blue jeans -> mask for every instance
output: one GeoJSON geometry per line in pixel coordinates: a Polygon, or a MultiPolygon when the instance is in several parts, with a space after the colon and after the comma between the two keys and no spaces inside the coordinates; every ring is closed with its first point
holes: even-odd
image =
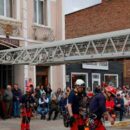
{"type": "Polygon", "coordinates": [[[19,101],[14,101],[13,104],[13,111],[14,117],[20,117],[20,105],[19,101]]]}
{"type": "Polygon", "coordinates": [[[43,116],[45,116],[48,112],[48,108],[43,108],[39,106],[38,105],[37,112],[43,116]]]}

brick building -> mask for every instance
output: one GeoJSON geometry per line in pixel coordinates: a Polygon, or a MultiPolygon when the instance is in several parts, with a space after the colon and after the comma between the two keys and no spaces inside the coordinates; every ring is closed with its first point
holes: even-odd
{"type": "Polygon", "coordinates": [[[79,11],[71,14],[66,15],[65,17],[66,35],[66,39],[71,38],[78,37],[95,34],[99,34],[101,33],[114,31],[121,30],[125,29],[130,28],[130,1],[128,0],[118,0],[120,1],[114,0],[103,0],[103,1],[101,4],[85,9],[79,11]]]}
{"type": "MultiPolygon", "coordinates": [[[[130,28],[130,1],[128,0],[119,0],[121,1],[113,0],[102,0],[102,3],[89,8],[83,9],[79,11],[68,14],[65,17],[65,33],[66,39],[71,38],[81,37],[83,36],[97,34],[108,32],[121,30],[130,28]]],[[[83,68],[83,64],[75,65],[66,65],[66,73],[67,77],[72,77],[67,81],[67,85],[72,85],[75,76],[74,74],[79,75],[82,79],[82,74],[86,74],[87,75],[86,84],[88,86],[93,86],[93,79],[95,76],[95,81],[99,81],[98,82],[99,86],[103,80],[117,80],[116,83],[117,81],[116,87],[124,85],[122,84],[126,84],[130,85],[130,61],[128,60],[123,60],[125,61],[121,61],[117,62],[117,61],[108,63],[108,69],[101,70],[100,68],[98,69],[93,68],[92,66],[88,68],[83,68]],[[96,80],[96,76],[97,76],[97,80],[96,80]],[[113,78],[110,77],[113,76],[113,78]]]]}

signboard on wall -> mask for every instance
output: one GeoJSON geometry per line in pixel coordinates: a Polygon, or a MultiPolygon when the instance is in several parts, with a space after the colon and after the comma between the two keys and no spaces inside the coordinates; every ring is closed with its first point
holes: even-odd
{"type": "Polygon", "coordinates": [[[82,66],[83,69],[93,69],[104,70],[108,70],[109,69],[108,62],[92,62],[90,63],[83,63],[82,66]]]}

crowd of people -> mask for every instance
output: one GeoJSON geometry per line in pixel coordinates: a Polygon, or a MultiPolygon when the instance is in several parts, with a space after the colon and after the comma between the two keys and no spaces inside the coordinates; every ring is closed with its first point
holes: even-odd
{"type": "Polygon", "coordinates": [[[69,113],[70,119],[69,123],[71,130],[83,130],[86,128],[87,130],[88,126],[90,130],[105,130],[105,128],[102,122],[102,119],[110,121],[112,125],[113,125],[115,121],[119,116],[119,120],[122,121],[125,115],[128,116],[129,116],[130,112],[130,89],[125,86],[124,86],[121,88],[115,88],[114,86],[106,85],[108,84],[101,86],[97,86],[94,88],[94,92],[90,91],[85,92],[84,89],[84,81],[80,79],[78,79],[75,84],[75,86],[73,90],[72,89],[68,97],[68,101],[67,108],[69,113]]]}
{"type": "MultiPolygon", "coordinates": [[[[55,113],[53,119],[54,121],[57,118],[58,114],[60,111],[60,101],[63,95],[63,92],[59,87],[56,92],[53,92],[50,86],[51,85],[46,86],[40,85],[42,86],[37,86],[34,90],[34,87],[31,83],[29,87],[30,88],[30,94],[33,98],[35,103],[33,107],[33,111],[38,114],[41,115],[41,119],[45,119],[47,114],[49,115],[48,118],[48,120],[51,120],[53,112],[55,113]]],[[[0,118],[3,119],[7,119],[13,117],[15,118],[20,117],[21,112],[20,114],[21,101],[22,97],[24,94],[19,87],[18,84],[13,85],[15,86],[7,85],[7,88],[5,90],[1,90],[0,93],[0,118]]],[[[26,88],[28,88],[27,86],[26,88]]]]}
{"type": "MultiPolygon", "coordinates": [[[[63,116],[64,125],[67,127],[70,126],[71,130],[83,130],[87,125],[86,120],[90,117],[87,115],[89,115],[93,114],[95,119],[94,120],[95,126],[99,125],[96,130],[101,129],[99,130],[104,130],[104,128],[102,124],[101,119],[103,117],[108,120],[112,123],[114,123],[114,120],[118,118],[119,116],[119,120],[122,121],[124,117],[125,116],[129,116],[130,114],[130,90],[125,85],[121,88],[116,88],[116,89],[113,87],[108,85],[104,86],[97,86],[95,87],[93,93],[90,89],[86,91],[85,83],[82,79],[78,79],[72,89],[68,87],[63,91],[59,87],[56,92],[53,92],[49,83],[46,87],[42,85],[36,87],[35,90],[31,79],[27,84],[26,91],[27,95],[24,95],[18,85],[19,84],[14,84],[13,86],[9,85],[7,85],[7,87],[4,91],[0,91],[0,118],[3,119],[7,119],[12,117],[16,118],[20,117],[22,112],[21,109],[23,106],[28,108],[28,101],[32,103],[31,108],[31,112],[29,112],[29,121],[31,116],[35,116],[31,113],[34,113],[33,112],[40,115],[40,119],[43,120],[56,120],[59,114],[63,116]],[[28,95],[32,96],[30,101],[30,97],[28,100],[28,95]]],[[[21,126],[24,127],[23,125],[25,122],[24,118],[23,119],[21,126]]],[[[27,114],[23,114],[23,117],[24,117],[27,114]]]]}

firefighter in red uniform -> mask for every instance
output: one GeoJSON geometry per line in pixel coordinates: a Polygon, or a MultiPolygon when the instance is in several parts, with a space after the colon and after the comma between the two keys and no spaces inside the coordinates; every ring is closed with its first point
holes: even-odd
{"type": "Polygon", "coordinates": [[[31,89],[32,88],[28,87],[26,89],[26,94],[22,96],[21,101],[21,114],[22,118],[21,125],[21,130],[30,130],[30,121],[32,113],[32,109],[34,105],[34,99],[31,95],[31,89]]]}
{"type": "Polygon", "coordinates": [[[75,84],[75,88],[71,91],[68,97],[68,102],[67,106],[70,117],[70,130],[79,130],[79,128],[81,120],[79,113],[79,107],[80,107],[79,103],[80,99],[80,95],[83,91],[84,85],[84,81],[81,79],[77,79],[75,84]]]}
{"type": "Polygon", "coordinates": [[[93,118],[94,116],[94,124],[91,125],[91,123],[89,124],[90,128],[90,130],[105,130],[104,124],[103,126],[101,119],[103,115],[104,116],[106,117],[107,115],[108,120],[112,123],[110,124],[114,124],[114,119],[111,117],[106,108],[106,99],[112,98],[111,97],[111,96],[115,96],[116,92],[116,89],[115,88],[111,86],[106,86],[108,87],[104,88],[104,91],[94,96],[90,102],[89,107],[89,111],[90,113],[88,114],[92,115],[93,118]]]}

